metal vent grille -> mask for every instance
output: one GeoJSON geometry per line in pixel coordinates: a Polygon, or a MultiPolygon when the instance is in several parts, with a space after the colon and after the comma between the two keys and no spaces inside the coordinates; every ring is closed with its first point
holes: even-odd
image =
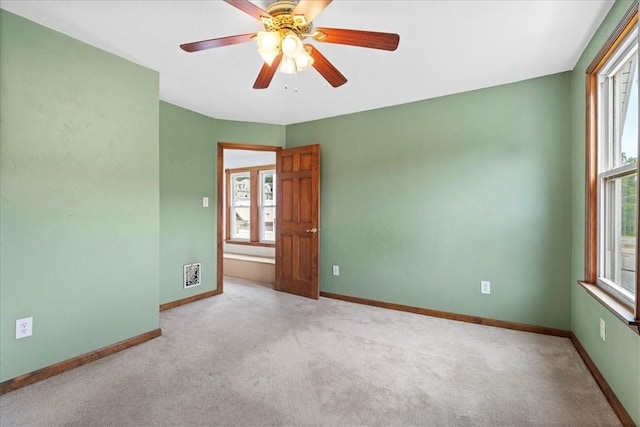
{"type": "Polygon", "coordinates": [[[195,263],[193,264],[184,265],[183,279],[184,287],[185,289],[190,287],[197,286],[201,284],[201,263],[195,263]]]}

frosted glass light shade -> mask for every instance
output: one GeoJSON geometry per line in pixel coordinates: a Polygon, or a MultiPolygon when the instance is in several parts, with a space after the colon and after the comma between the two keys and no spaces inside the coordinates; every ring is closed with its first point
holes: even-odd
{"type": "Polygon", "coordinates": [[[258,52],[262,58],[264,62],[270,66],[271,66],[276,57],[277,57],[279,53],[278,51],[266,52],[268,53],[261,52],[258,48],[258,52]]]}
{"type": "Polygon", "coordinates": [[[304,51],[301,40],[294,34],[287,34],[282,41],[281,45],[282,51],[284,55],[290,58],[294,58],[298,56],[302,51],[304,51]]]}
{"type": "Polygon", "coordinates": [[[295,58],[296,66],[297,71],[303,71],[309,69],[313,64],[314,60],[304,49],[303,52],[300,54],[295,58]]]}
{"type": "Polygon", "coordinates": [[[259,50],[270,51],[278,49],[280,42],[280,35],[276,32],[261,31],[257,33],[257,41],[259,50]]]}
{"type": "Polygon", "coordinates": [[[286,74],[294,74],[298,71],[295,59],[285,56],[280,64],[279,71],[286,74]]]}
{"type": "Polygon", "coordinates": [[[276,32],[270,32],[262,31],[257,33],[258,52],[261,56],[264,61],[269,65],[271,65],[280,52],[280,41],[281,43],[280,35],[276,32]]]}
{"type": "Polygon", "coordinates": [[[291,32],[282,37],[280,33],[276,32],[261,31],[257,33],[258,52],[261,56],[265,63],[271,66],[278,55],[282,52],[283,57],[279,67],[280,72],[288,74],[294,74],[299,71],[303,71],[311,67],[314,61],[303,45],[301,40],[295,33],[291,32]]]}

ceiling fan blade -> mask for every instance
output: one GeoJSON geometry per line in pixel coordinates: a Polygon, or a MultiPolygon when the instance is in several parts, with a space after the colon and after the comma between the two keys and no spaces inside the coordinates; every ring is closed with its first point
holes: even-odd
{"type": "Polygon", "coordinates": [[[399,43],[399,34],[377,32],[356,30],[331,28],[316,28],[314,31],[314,39],[320,42],[348,45],[391,51],[395,51],[399,43]]]}
{"type": "Polygon", "coordinates": [[[224,0],[224,1],[258,20],[260,20],[262,16],[271,17],[271,15],[254,4],[247,0],[224,0]]]}
{"type": "Polygon", "coordinates": [[[251,41],[255,34],[256,33],[248,33],[250,34],[245,34],[218,38],[188,43],[180,45],[180,46],[184,51],[191,52],[199,51],[214,48],[226,46],[243,43],[251,41]]]}
{"type": "Polygon", "coordinates": [[[307,23],[309,23],[314,20],[316,16],[322,12],[333,0],[300,0],[291,15],[304,15],[307,23]]]}
{"type": "Polygon", "coordinates": [[[264,63],[255,82],[253,86],[254,89],[263,89],[268,88],[279,65],[281,61],[283,55],[281,52],[274,60],[271,65],[264,63]]]}
{"type": "Polygon", "coordinates": [[[348,79],[338,71],[336,67],[327,60],[325,56],[320,53],[313,45],[305,45],[311,56],[314,59],[313,66],[334,88],[342,85],[346,83],[348,79]]]}

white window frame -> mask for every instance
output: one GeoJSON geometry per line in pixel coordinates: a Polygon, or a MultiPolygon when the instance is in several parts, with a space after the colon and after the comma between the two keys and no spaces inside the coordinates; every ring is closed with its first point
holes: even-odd
{"type": "MultiPolygon", "coordinates": [[[[638,59],[638,28],[637,23],[634,29],[617,48],[598,72],[597,94],[598,104],[597,109],[598,125],[598,145],[597,212],[597,285],[619,300],[631,306],[635,305],[638,295],[634,295],[617,283],[604,275],[609,255],[611,251],[607,251],[607,231],[610,227],[610,217],[615,221],[620,217],[617,213],[612,215],[610,211],[610,204],[608,200],[611,196],[606,184],[611,181],[629,176],[638,175],[638,161],[628,164],[615,166],[613,149],[615,142],[616,132],[613,114],[614,107],[613,84],[612,76],[616,74],[623,65],[634,56],[638,59]]],[[[638,250],[638,239],[636,235],[636,250],[638,250]]],[[[616,241],[613,246],[619,246],[620,242],[616,241]]],[[[617,231],[613,234],[617,237],[619,233],[617,231]]],[[[636,264],[636,275],[638,267],[636,264]]]]}

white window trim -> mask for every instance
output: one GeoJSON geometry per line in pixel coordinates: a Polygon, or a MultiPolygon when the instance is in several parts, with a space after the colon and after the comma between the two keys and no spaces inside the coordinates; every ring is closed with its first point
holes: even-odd
{"type": "MultiPolygon", "coordinates": [[[[629,34],[598,73],[598,100],[597,112],[599,128],[598,143],[597,214],[597,285],[616,298],[623,302],[633,306],[639,296],[633,294],[616,283],[602,275],[606,265],[605,237],[607,223],[605,223],[607,204],[606,198],[608,194],[603,188],[606,182],[635,174],[638,175],[638,161],[623,166],[612,167],[612,157],[611,142],[614,137],[614,127],[612,111],[614,107],[611,93],[612,85],[610,79],[633,55],[638,56],[638,25],[635,29],[629,34]],[[608,104],[607,108],[603,108],[606,100],[608,104]]],[[[638,238],[636,238],[636,247],[639,251],[638,244],[638,238]]],[[[640,155],[640,143],[637,151],[640,155]]],[[[636,224],[637,229],[640,229],[640,224],[636,224]]]]}

